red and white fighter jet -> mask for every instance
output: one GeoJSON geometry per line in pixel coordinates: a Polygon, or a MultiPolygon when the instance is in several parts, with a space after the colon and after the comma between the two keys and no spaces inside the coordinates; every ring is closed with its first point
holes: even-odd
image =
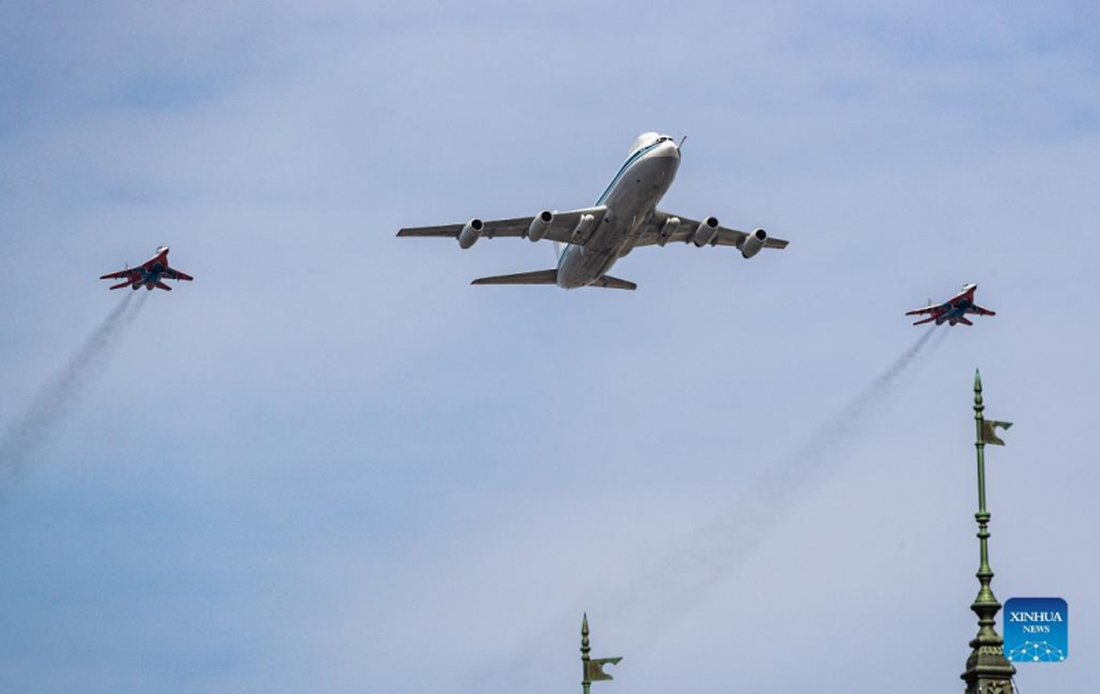
{"type": "Polygon", "coordinates": [[[126,280],[109,288],[112,290],[129,286],[136,291],[142,286],[151,291],[154,287],[168,291],[173,290],[161,280],[166,279],[192,281],[193,277],[170,267],[167,259],[169,248],[165,246],[157,249],[154,257],[139,266],[104,275],[99,279],[124,279],[126,280]]]}
{"type": "Polygon", "coordinates": [[[952,326],[961,323],[968,326],[974,325],[966,316],[968,314],[990,316],[996,315],[994,311],[982,307],[974,303],[974,295],[977,288],[977,284],[966,284],[962,291],[945,302],[938,304],[933,304],[929,299],[929,306],[909,311],[904,315],[929,315],[927,319],[919,320],[913,324],[918,325],[935,321],[936,325],[941,325],[946,322],[952,326]]]}

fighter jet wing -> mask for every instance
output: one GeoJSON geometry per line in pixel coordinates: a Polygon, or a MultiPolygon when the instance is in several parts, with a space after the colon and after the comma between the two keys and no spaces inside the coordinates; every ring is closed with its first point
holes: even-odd
{"type": "MultiPolygon", "coordinates": [[[[669,218],[675,217],[680,220],[679,227],[663,242],[686,242],[690,241],[701,222],[684,216],[656,210],[654,214],[654,224],[643,232],[635,246],[643,246],[657,244],[661,239],[660,232],[669,218]]],[[[713,246],[718,245],[740,247],[749,233],[744,231],[719,226],[709,245],[713,246]]],[[[768,237],[764,243],[764,248],[782,249],[787,247],[789,241],[768,237]]]]}
{"type": "Polygon", "coordinates": [[[170,279],[186,281],[193,281],[194,277],[170,267],[164,271],[164,276],[170,279]]]}
{"type": "Polygon", "coordinates": [[[985,316],[993,316],[997,314],[993,311],[982,307],[975,304],[969,308],[968,313],[970,313],[985,316]]]}
{"type": "Polygon", "coordinates": [[[100,279],[111,279],[130,278],[135,271],[134,269],[124,269],[126,270],[119,271],[101,276],[100,279]]]}
{"type": "MultiPolygon", "coordinates": [[[[598,207],[552,213],[553,217],[542,238],[553,241],[583,245],[597,228],[604,218],[607,207],[598,207]],[[584,215],[592,215],[594,220],[584,225],[581,232],[574,236],[584,215]]],[[[493,220],[484,220],[484,226],[481,234],[483,238],[506,237],[525,237],[535,217],[520,217],[511,219],[493,220]]],[[[401,228],[397,234],[398,237],[442,237],[457,238],[465,224],[450,224],[446,225],[409,228],[401,228]]]]}
{"type": "Polygon", "coordinates": [[[912,310],[905,313],[905,315],[915,315],[930,314],[942,308],[940,305],[931,305],[926,307],[912,310]]]}

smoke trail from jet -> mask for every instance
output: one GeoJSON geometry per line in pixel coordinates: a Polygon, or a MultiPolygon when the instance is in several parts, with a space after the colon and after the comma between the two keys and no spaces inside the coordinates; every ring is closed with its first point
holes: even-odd
{"type": "Polygon", "coordinates": [[[621,619],[640,622],[629,630],[642,641],[656,639],[677,618],[697,604],[744,565],[746,559],[787,516],[799,498],[821,485],[840,464],[843,450],[862,428],[860,424],[898,390],[900,380],[944,342],[948,331],[931,329],[922,335],[843,408],[769,468],[761,480],[744,491],[713,520],[687,537],[675,551],[660,558],[620,600],[611,600],[607,607],[621,619]]]}
{"type": "Polygon", "coordinates": [[[491,666],[472,671],[462,682],[464,689],[494,690],[530,686],[542,664],[533,655],[564,633],[576,634],[580,612],[597,605],[604,618],[615,622],[620,633],[634,634],[633,651],[650,649],[673,624],[739,570],[751,554],[788,515],[795,502],[822,484],[841,462],[841,453],[860,431],[862,422],[897,392],[902,379],[946,341],[947,329],[928,329],[831,418],[770,466],[762,479],[744,491],[707,524],[688,534],[675,550],[656,556],[653,564],[641,567],[638,579],[631,585],[608,586],[609,594],[589,596],[524,641],[512,654],[496,658],[491,666]]]}
{"type": "Polygon", "coordinates": [[[0,499],[12,489],[25,472],[26,465],[40,445],[45,442],[96,376],[105,367],[118,344],[120,336],[134,321],[147,299],[146,294],[135,299],[134,292],[127,292],[124,298],[108,314],[73,354],[62,371],[40,391],[24,413],[0,438],[0,499]]]}

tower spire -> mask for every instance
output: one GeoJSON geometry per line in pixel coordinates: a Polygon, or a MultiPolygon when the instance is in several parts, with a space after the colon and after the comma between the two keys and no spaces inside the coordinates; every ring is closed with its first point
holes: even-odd
{"type": "MultiPolygon", "coordinates": [[[[966,683],[966,694],[1014,694],[1012,679],[1016,669],[1004,656],[1003,639],[996,631],[996,616],[1001,607],[990,586],[994,575],[989,562],[988,540],[990,536],[988,528],[991,516],[986,506],[985,471],[984,449],[987,442],[1000,442],[995,436],[990,441],[984,416],[984,406],[980,373],[976,370],[974,382],[974,415],[976,427],[977,474],[978,482],[978,511],[975,516],[979,529],[977,536],[980,541],[980,565],[976,575],[981,586],[971,608],[978,618],[979,631],[969,644],[972,650],[966,664],[966,671],[960,676],[966,683]]],[[[994,428],[988,427],[990,434],[994,428]]]]}
{"type": "Polygon", "coordinates": [[[582,683],[583,690],[584,694],[590,694],[591,682],[589,678],[590,645],[589,636],[589,629],[586,611],[583,616],[581,632],[581,654],[584,677],[582,683]]]}
{"type": "Polygon", "coordinates": [[[583,674],[582,686],[584,694],[589,694],[592,682],[613,679],[611,675],[602,671],[605,665],[614,665],[621,661],[622,657],[591,659],[590,655],[589,628],[586,612],[582,620],[581,635],[581,654],[583,674]]]}

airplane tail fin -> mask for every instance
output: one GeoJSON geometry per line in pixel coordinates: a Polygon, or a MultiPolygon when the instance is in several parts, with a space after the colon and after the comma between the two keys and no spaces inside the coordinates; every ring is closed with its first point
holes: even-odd
{"type": "Polygon", "coordinates": [[[550,269],[537,271],[479,278],[474,280],[471,284],[478,285],[552,285],[557,283],[557,269],[550,269]]]}
{"type": "Polygon", "coordinates": [[[613,277],[608,275],[604,275],[598,280],[589,286],[596,287],[627,290],[631,291],[636,290],[637,284],[632,282],[613,277]]]}
{"type": "MultiPolygon", "coordinates": [[[[557,281],[557,269],[537,271],[479,278],[472,281],[472,285],[554,285],[557,281]]],[[[606,274],[590,285],[591,287],[629,290],[634,290],[638,287],[635,283],[607,275],[606,274]]]]}

